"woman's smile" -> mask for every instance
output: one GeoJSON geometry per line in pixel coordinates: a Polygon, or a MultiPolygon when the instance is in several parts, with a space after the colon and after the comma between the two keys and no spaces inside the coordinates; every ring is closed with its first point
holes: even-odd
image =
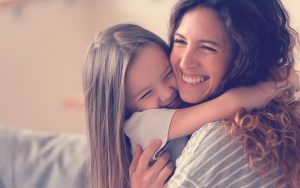
{"type": "Polygon", "coordinates": [[[182,76],[182,80],[187,84],[192,85],[198,85],[208,80],[210,78],[207,76],[202,75],[198,76],[194,75],[192,76],[183,74],[182,76]]]}

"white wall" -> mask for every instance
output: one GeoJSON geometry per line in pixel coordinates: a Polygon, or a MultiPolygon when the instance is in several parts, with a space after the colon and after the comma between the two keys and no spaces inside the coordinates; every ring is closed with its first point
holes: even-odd
{"type": "MultiPolygon", "coordinates": [[[[0,107],[0,124],[17,127],[23,127],[54,132],[66,131],[71,132],[83,132],[85,128],[84,110],[76,108],[66,108],[63,104],[65,99],[81,93],[82,89],[81,74],[82,65],[89,42],[98,32],[108,26],[119,23],[128,22],[139,24],[151,30],[166,39],[168,18],[173,1],[168,0],[47,0],[28,0],[27,3],[16,6],[10,6],[0,7],[0,107]]],[[[292,23],[299,32],[300,30],[300,13],[297,9],[300,5],[299,0],[285,0],[284,2],[289,10],[292,18],[292,23]]]]}
{"type": "Polygon", "coordinates": [[[104,0],[32,0],[20,5],[0,7],[0,66],[0,124],[17,127],[23,127],[54,132],[66,131],[71,132],[82,132],[85,128],[84,110],[78,108],[70,109],[63,105],[65,99],[78,94],[82,92],[81,71],[89,41],[102,29],[110,25],[122,22],[133,22],[144,26],[160,34],[165,35],[166,26],[170,1],[164,0],[115,0],[110,1],[104,0]]]}
{"type": "Polygon", "coordinates": [[[84,128],[83,110],[74,109],[66,109],[63,105],[63,101],[66,97],[75,93],[81,92],[81,69],[87,42],[90,37],[86,34],[91,32],[94,28],[95,18],[90,13],[96,12],[94,1],[57,1],[34,0],[27,3],[21,6],[3,7],[0,11],[0,49],[1,53],[0,58],[1,67],[0,72],[0,84],[1,88],[0,97],[0,123],[12,126],[46,130],[53,132],[64,130],[75,132],[81,132],[84,128]]]}
{"type": "MultiPolygon", "coordinates": [[[[289,13],[291,20],[291,24],[293,27],[298,33],[300,33],[300,5],[300,1],[298,0],[282,0],[284,5],[285,5],[289,13]]],[[[300,66],[300,47],[297,49],[295,49],[295,56],[297,60],[297,66],[300,66]]],[[[300,36],[300,34],[299,34],[299,38],[300,36]]]]}

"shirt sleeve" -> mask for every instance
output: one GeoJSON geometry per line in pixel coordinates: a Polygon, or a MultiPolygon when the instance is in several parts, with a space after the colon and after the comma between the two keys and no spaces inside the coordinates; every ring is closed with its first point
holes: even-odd
{"type": "Polygon", "coordinates": [[[132,153],[135,146],[135,144],[140,144],[144,150],[154,139],[162,139],[162,144],[155,154],[153,159],[156,159],[160,154],[163,149],[166,145],[168,137],[169,128],[173,115],[176,110],[172,109],[150,109],[142,112],[136,112],[126,121],[124,129],[125,133],[130,139],[132,148],[132,153]]]}

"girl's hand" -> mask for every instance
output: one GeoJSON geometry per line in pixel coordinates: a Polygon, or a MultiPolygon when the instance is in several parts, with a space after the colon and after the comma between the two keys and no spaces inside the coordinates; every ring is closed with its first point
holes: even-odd
{"type": "Polygon", "coordinates": [[[170,176],[174,170],[174,166],[170,160],[170,153],[166,152],[161,155],[153,164],[149,164],[153,155],[154,155],[155,151],[159,148],[161,144],[161,140],[155,140],[146,148],[143,153],[141,146],[137,145],[135,151],[129,170],[131,184],[131,188],[162,188],[160,187],[167,188],[167,181],[170,176]]]}
{"type": "Polygon", "coordinates": [[[237,110],[243,107],[247,110],[251,110],[255,108],[262,108],[270,101],[274,98],[279,96],[287,89],[291,89],[292,93],[298,90],[298,88],[296,80],[298,80],[298,75],[294,72],[292,71],[290,76],[288,80],[275,83],[276,82],[270,81],[262,82],[254,86],[236,88],[232,89],[225,93],[225,95],[229,95],[230,102],[233,104],[234,108],[237,108],[237,110]]]}
{"type": "Polygon", "coordinates": [[[300,70],[296,68],[297,69],[292,69],[288,78],[288,82],[292,84],[291,85],[292,91],[296,92],[300,90],[299,81],[300,74],[300,70]]]}
{"type": "Polygon", "coordinates": [[[291,92],[299,91],[299,70],[292,69],[289,76],[286,81],[276,82],[270,81],[262,82],[254,86],[235,88],[228,91],[223,95],[227,96],[227,102],[232,104],[234,111],[238,110],[242,107],[249,111],[255,108],[262,108],[270,101],[274,98],[280,96],[285,89],[290,89],[291,92]]]}

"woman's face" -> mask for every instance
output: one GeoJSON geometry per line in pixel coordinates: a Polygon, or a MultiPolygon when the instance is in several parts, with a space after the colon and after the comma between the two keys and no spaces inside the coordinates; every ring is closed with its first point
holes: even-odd
{"type": "Polygon", "coordinates": [[[206,8],[195,8],[188,12],[184,15],[178,28],[175,32],[174,39],[173,37],[174,43],[171,54],[171,63],[177,80],[180,96],[183,101],[194,104],[204,100],[215,93],[218,89],[226,73],[230,63],[232,54],[231,43],[226,33],[224,25],[222,24],[214,11],[206,8]]]}

